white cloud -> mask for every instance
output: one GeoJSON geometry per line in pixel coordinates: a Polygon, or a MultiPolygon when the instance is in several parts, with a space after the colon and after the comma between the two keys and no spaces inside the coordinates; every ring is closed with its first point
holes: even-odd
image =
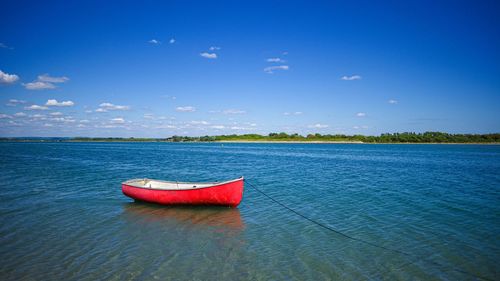
{"type": "Polygon", "coordinates": [[[119,110],[123,111],[131,109],[130,108],[130,106],[118,105],[113,104],[108,102],[105,102],[100,104],[98,109],[95,110],[95,112],[106,112],[110,110],[119,110]]]}
{"type": "Polygon", "coordinates": [[[169,44],[174,44],[176,42],[175,38],[172,38],[169,40],[169,44]]]}
{"type": "Polygon", "coordinates": [[[47,123],[46,123],[42,126],[47,127],[53,127],[53,124],[47,123]]]}
{"type": "Polygon", "coordinates": [[[110,120],[112,122],[110,123],[117,124],[121,124],[125,123],[125,120],[122,118],[114,118],[110,120]]]}
{"type": "Polygon", "coordinates": [[[324,124],[320,124],[319,123],[312,125],[308,126],[309,128],[313,128],[320,129],[329,127],[329,125],[324,124]]]}
{"type": "Polygon", "coordinates": [[[97,125],[94,127],[99,128],[107,128],[105,129],[112,128],[117,128],[118,126],[110,124],[106,124],[108,125],[97,125]]]}
{"type": "Polygon", "coordinates": [[[212,46],[208,49],[211,51],[220,50],[221,48],[216,46],[212,46]]]}
{"type": "Polygon", "coordinates": [[[9,106],[17,106],[19,104],[23,104],[27,102],[23,100],[11,99],[10,99],[6,105],[9,106]]]}
{"type": "Polygon", "coordinates": [[[283,114],[287,116],[292,115],[302,115],[303,113],[304,112],[297,111],[295,112],[284,112],[283,114]]]}
{"type": "Polygon", "coordinates": [[[38,90],[49,89],[53,89],[57,87],[51,83],[47,82],[37,81],[32,82],[23,84],[27,90],[38,90]]]}
{"type": "Polygon", "coordinates": [[[177,106],[176,111],[181,112],[192,112],[196,111],[196,108],[192,106],[184,106],[182,107],[178,107],[177,106]]]}
{"type": "Polygon", "coordinates": [[[0,119],[11,119],[13,118],[9,115],[5,114],[0,114],[0,119]]]}
{"type": "Polygon", "coordinates": [[[159,116],[158,119],[161,120],[168,120],[166,119],[174,120],[177,118],[173,117],[169,117],[163,116],[159,116]]]}
{"type": "Polygon", "coordinates": [[[224,110],[211,110],[207,112],[212,114],[219,113],[220,113],[228,115],[235,114],[246,114],[246,111],[242,110],[234,109],[228,109],[224,110]]]}
{"type": "Polygon", "coordinates": [[[244,130],[248,128],[237,126],[233,126],[229,128],[232,130],[244,130]]]}
{"type": "Polygon", "coordinates": [[[23,84],[27,90],[35,90],[52,89],[56,88],[56,84],[55,86],[54,83],[64,83],[70,80],[69,79],[69,78],[64,76],[60,77],[52,77],[47,74],[43,74],[38,76],[36,80],[32,82],[23,84]]]}
{"type": "Polygon", "coordinates": [[[189,123],[193,125],[209,125],[209,122],[203,120],[201,121],[190,121],[189,123]]]}
{"type": "Polygon", "coordinates": [[[277,66],[271,66],[264,68],[264,72],[271,74],[275,72],[273,71],[280,70],[288,70],[289,68],[289,66],[287,65],[281,65],[277,66]]]}
{"type": "Polygon", "coordinates": [[[399,102],[397,100],[391,99],[387,101],[389,102],[387,103],[392,104],[396,104],[399,102]]]}
{"type": "Polygon", "coordinates": [[[161,125],[154,127],[157,129],[178,129],[178,127],[174,125],[166,124],[162,125],[161,125]]]}
{"type": "Polygon", "coordinates": [[[53,99],[49,99],[46,103],[45,105],[48,106],[56,106],[60,107],[73,106],[74,104],[74,102],[70,101],[66,101],[58,102],[57,100],[53,99]]]}
{"type": "Polygon", "coordinates": [[[30,110],[48,110],[48,107],[44,106],[36,105],[32,105],[28,107],[26,107],[23,109],[30,110]]]}
{"type": "Polygon", "coordinates": [[[37,119],[45,119],[45,115],[39,114],[35,114],[30,116],[30,117],[37,119]]]}
{"type": "Polygon", "coordinates": [[[79,121],[81,122],[79,123],[88,123],[91,121],[84,119],[79,121]]]}
{"type": "Polygon", "coordinates": [[[60,112],[53,112],[49,114],[52,116],[61,116],[64,114],[60,112]]]}
{"type": "Polygon", "coordinates": [[[11,103],[25,103],[27,102],[23,100],[11,99],[8,101],[11,103]]]}
{"type": "Polygon", "coordinates": [[[343,80],[348,81],[356,80],[360,80],[362,77],[358,75],[353,75],[351,76],[343,76],[339,79],[343,80]]]}
{"type": "Polygon", "coordinates": [[[280,58],[269,58],[265,61],[269,62],[276,63],[285,63],[286,61],[280,58]]]}
{"type": "Polygon", "coordinates": [[[28,115],[23,112],[18,112],[13,115],[16,117],[24,117],[28,115]]]}
{"type": "Polygon", "coordinates": [[[355,115],[358,117],[365,117],[366,115],[366,113],[362,112],[360,112],[355,115]]]}
{"type": "Polygon", "coordinates": [[[69,78],[64,76],[60,77],[52,77],[48,75],[50,74],[43,74],[38,76],[38,81],[53,83],[63,83],[69,81],[69,78]]]}
{"type": "Polygon", "coordinates": [[[224,114],[244,114],[247,112],[243,110],[232,109],[228,109],[221,112],[224,114]]]}
{"type": "Polygon", "coordinates": [[[10,74],[6,73],[1,70],[0,71],[0,84],[12,84],[19,80],[19,76],[18,76],[14,74],[10,74]]]}
{"type": "Polygon", "coordinates": [[[148,43],[156,45],[161,43],[159,42],[161,41],[159,41],[155,39],[152,39],[148,41],[148,43]]]}
{"type": "Polygon", "coordinates": [[[369,127],[365,125],[361,126],[353,126],[353,129],[368,129],[369,127]]]}
{"type": "Polygon", "coordinates": [[[77,121],[72,118],[74,117],[55,117],[50,119],[51,121],[60,122],[69,123],[73,123],[77,121]]]}
{"type": "Polygon", "coordinates": [[[214,125],[209,128],[218,129],[223,129],[226,127],[222,125],[214,125]]]}
{"type": "Polygon", "coordinates": [[[199,54],[201,55],[199,56],[201,56],[208,59],[215,59],[217,58],[217,54],[216,53],[212,53],[204,52],[199,54]]]}

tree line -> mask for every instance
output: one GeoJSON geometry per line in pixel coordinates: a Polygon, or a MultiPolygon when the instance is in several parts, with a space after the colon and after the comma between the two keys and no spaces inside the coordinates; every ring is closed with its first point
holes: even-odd
{"type": "Polygon", "coordinates": [[[433,132],[417,133],[413,132],[395,133],[387,133],[376,136],[353,135],[335,134],[327,134],[323,135],[318,133],[304,136],[297,134],[289,134],[283,132],[279,133],[271,133],[267,135],[251,134],[235,135],[237,134],[227,135],[192,137],[182,136],[174,136],[166,139],[167,141],[176,142],[204,142],[227,141],[317,141],[341,141],[352,142],[375,143],[496,143],[500,142],[500,134],[452,134],[440,132],[433,132]]]}

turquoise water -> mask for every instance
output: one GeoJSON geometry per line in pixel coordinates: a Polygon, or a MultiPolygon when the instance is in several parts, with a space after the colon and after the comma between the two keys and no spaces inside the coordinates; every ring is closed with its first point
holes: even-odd
{"type": "Polygon", "coordinates": [[[500,240],[500,146],[448,145],[274,144],[90,143],[0,143],[0,279],[5,280],[157,280],[450,280],[476,280],[471,274],[494,280],[499,280],[500,240]],[[184,181],[210,181],[236,178],[242,176],[277,200],[326,225],[358,239],[405,253],[389,251],[330,232],[282,208],[247,185],[242,203],[237,209],[221,208],[164,207],[137,203],[122,195],[120,183],[126,179],[143,177],[184,181]]]}

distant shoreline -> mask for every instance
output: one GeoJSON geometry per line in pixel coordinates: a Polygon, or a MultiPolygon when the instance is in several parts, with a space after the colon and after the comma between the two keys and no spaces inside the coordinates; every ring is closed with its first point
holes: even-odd
{"type": "Polygon", "coordinates": [[[500,145],[500,142],[469,142],[465,143],[453,142],[372,142],[350,141],[287,141],[247,140],[234,140],[200,141],[184,141],[178,142],[159,140],[129,140],[125,139],[119,140],[80,140],[68,139],[64,140],[34,139],[25,139],[21,140],[9,139],[10,140],[2,139],[1,138],[0,143],[4,142],[23,143],[222,143],[220,144],[229,143],[240,143],[269,144],[367,144],[365,145],[373,144],[388,145],[386,144],[407,145],[439,145],[443,144],[448,145],[500,145]]]}
{"type": "MultiPolygon", "coordinates": [[[[261,143],[265,144],[270,143],[275,143],[306,144],[447,144],[458,145],[462,144],[481,145],[500,145],[500,143],[493,142],[489,143],[466,143],[448,142],[450,143],[444,142],[440,143],[436,142],[429,143],[419,142],[390,142],[380,143],[372,142],[350,141],[252,141],[242,140],[240,141],[213,141],[213,143],[261,143]]],[[[201,143],[203,142],[198,142],[201,143]]]]}
{"type": "Polygon", "coordinates": [[[121,137],[28,137],[0,137],[0,142],[10,141],[13,142],[160,142],[183,143],[253,143],[312,144],[487,144],[500,144],[500,133],[484,134],[452,134],[440,132],[435,132],[415,133],[411,132],[397,133],[388,133],[377,136],[330,134],[322,135],[318,133],[304,136],[296,133],[292,134],[282,133],[270,133],[266,135],[255,134],[203,136],[172,136],[163,138],[121,137]]]}

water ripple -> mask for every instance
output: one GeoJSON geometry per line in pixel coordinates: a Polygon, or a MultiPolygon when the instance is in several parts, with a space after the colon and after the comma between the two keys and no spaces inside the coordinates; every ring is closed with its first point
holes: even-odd
{"type": "Polygon", "coordinates": [[[120,280],[339,280],[468,280],[472,277],[449,269],[456,268],[493,279],[499,279],[498,261],[500,250],[500,146],[293,144],[223,144],[105,143],[0,143],[0,180],[5,183],[0,190],[0,259],[0,275],[2,280],[36,279],[89,280],[101,279],[120,280]],[[242,204],[236,209],[221,208],[163,207],[133,202],[121,194],[120,183],[126,179],[143,177],[189,181],[209,181],[236,178],[242,175],[275,199],[320,222],[357,238],[382,246],[411,253],[411,257],[380,249],[327,232],[280,207],[247,186],[242,204]]]}

